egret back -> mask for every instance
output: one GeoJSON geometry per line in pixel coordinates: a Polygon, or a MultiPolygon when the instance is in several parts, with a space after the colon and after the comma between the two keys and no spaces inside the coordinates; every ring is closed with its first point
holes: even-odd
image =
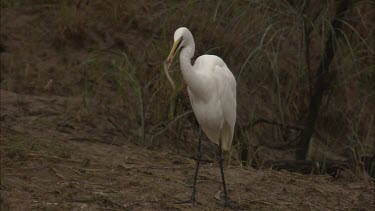
{"type": "Polygon", "coordinates": [[[196,117],[202,129],[210,140],[218,145],[221,139],[222,149],[225,150],[229,150],[233,139],[234,129],[236,118],[236,82],[232,73],[220,57],[209,55],[203,55],[197,59],[194,67],[194,71],[201,76],[200,86],[196,86],[192,89],[188,86],[189,97],[196,117]]]}

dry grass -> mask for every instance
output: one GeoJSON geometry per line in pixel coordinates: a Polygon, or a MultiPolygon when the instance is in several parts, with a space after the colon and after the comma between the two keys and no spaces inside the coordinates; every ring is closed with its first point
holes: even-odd
{"type": "MultiPolygon", "coordinates": [[[[1,132],[0,136],[1,194],[1,209],[50,209],[54,210],[97,209],[113,210],[136,209],[165,210],[169,209],[214,210],[222,209],[220,194],[221,187],[219,169],[214,159],[217,148],[207,140],[203,141],[204,161],[198,179],[198,198],[203,204],[195,207],[175,205],[173,201],[186,199],[190,192],[194,161],[191,157],[196,149],[197,127],[177,61],[172,68],[178,91],[173,93],[162,69],[162,62],[169,53],[175,28],[186,25],[193,32],[196,43],[196,56],[207,53],[221,56],[233,72],[238,82],[238,119],[234,142],[225,171],[231,197],[237,209],[323,210],[328,209],[370,210],[374,205],[373,182],[361,171],[341,171],[336,178],[325,175],[307,175],[267,169],[257,170],[243,166],[251,163],[261,167],[265,160],[294,158],[293,153],[301,126],[305,119],[314,78],[335,11],[334,1],[296,1],[253,1],[237,0],[199,1],[195,0],[181,1],[63,0],[1,0],[0,40],[1,72],[1,132]],[[266,145],[275,146],[283,150],[270,149],[266,145]],[[279,125],[288,124],[287,130],[279,125]]],[[[331,68],[335,76],[332,85],[325,94],[309,157],[319,160],[346,159],[353,154],[356,160],[363,155],[374,155],[374,127],[374,14],[372,1],[355,1],[343,23],[342,33],[331,68]]]]}
{"type": "MultiPolygon", "coordinates": [[[[125,132],[143,145],[176,148],[184,147],[189,152],[194,149],[188,141],[195,139],[195,127],[183,81],[176,64],[172,76],[177,82],[178,91],[174,96],[162,71],[162,62],[167,55],[172,42],[174,30],[180,26],[186,26],[193,32],[196,42],[196,56],[206,53],[218,55],[224,59],[236,77],[238,84],[238,130],[231,155],[238,164],[245,147],[251,152],[260,150],[256,147],[264,141],[288,141],[289,135],[278,127],[259,125],[253,127],[245,127],[260,118],[275,120],[281,123],[299,125],[303,122],[308,106],[314,74],[319,63],[334,9],[333,1],[318,1],[315,6],[303,1],[164,1],[111,1],[81,1],[78,8],[78,1],[39,1],[43,6],[34,6],[43,14],[49,14],[48,18],[34,14],[29,15],[36,20],[30,23],[40,25],[40,29],[18,23],[16,19],[11,23],[23,27],[20,32],[30,34],[27,40],[18,41],[6,34],[11,28],[8,24],[1,36],[1,44],[6,46],[2,54],[1,88],[22,93],[71,96],[82,96],[82,108],[89,114],[98,108],[117,108],[115,115],[124,116],[129,124],[125,132]],[[51,88],[45,90],[46,85],[52,80],[51,88]],[[7,46],[9,40],[14,41],[14,45],[7,46]]],[[[323,144],[323,139],[331,153],[344,155],[347,148],[355,151],[358,156],[373,154],[374,124],[374,22],[373,1],[356,1],[349,12],[349,20],[343,20],[344,26],[333,63],[331,67],[335,77],[333,84],[325,96],[316,130],[320,135],[317,142],[323,144]]],[[[2,12],[11,13],[12,8],[30,10],[30,2],[1,0],[2,12]]],[[[250,162],[256,157],[250,152],[246,160],[250,162]]],[[[2,25],[11,20],[2,19],[2,25]]]]}

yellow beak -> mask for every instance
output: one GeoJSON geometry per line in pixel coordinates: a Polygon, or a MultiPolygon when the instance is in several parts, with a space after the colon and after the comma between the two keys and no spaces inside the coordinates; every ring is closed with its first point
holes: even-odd
{"type": "Polygon", "coordinates": [[[177,52],[179,46],[182,40],[181,39],[177,39],[179,40],[175,41],[173,45],[169,55],[165,62],[164,63],[164,68],[167,78],[171,84],[173,89],[175,90],[175,85],[168,71],[170,66],[174,59],[177,52]]]}
{"type": "Polygon", "coordinates": [[[183,39],[179,39],[175,41],[173,45],[169,55],[166,61],[168,65],[169,68],[169,65],[173,62],[174,58],[177,53],[178,48],[182,40],[183,39]]]}

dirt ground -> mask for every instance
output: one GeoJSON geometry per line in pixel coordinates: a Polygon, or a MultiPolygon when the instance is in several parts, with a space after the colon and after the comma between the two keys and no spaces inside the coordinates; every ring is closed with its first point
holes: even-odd
{"type": "MultiPolygon", "coordinates": [[[[220,171],[217,162],[209,156],[201,165],[198,180],[197,205],[186,204],[180,205],[173,202],[189,199],[191,192],[195,162],[191,154],[171,152],[168,147],[155,149],[140,146],[134,143],[132,123],[119,106],[109,107],[101,106],[102,102],[97,102],[92,110],[85,109],[81,91],[83,80],[74,68],[95,48],[108,49],[124,45],[132,52],[141,55],[142,51],[136,43],[149,45],[136,30],[120,31],[114,26],[110,26],[99,23],[94,26],[82,24],[73,14],[71,20],[68,12],[65,18],[47,5],[1,9],[1,41],[0,45],[1,61],[1,133],[0,154],[1,180],[0,189],[1,193],[0,206],[1,210],[217,210],[223,209],[223,197],[220,171]]],[[[244,168],[232,163],[225,165],[225,174],[233,209],[238,210],[374,210],[374,181],[345,171],[338,179],[324,175],[309,175],[265,169],[244,168]]],[[[194,143],[186,142],[180,148],[185,152],[196,147],[194,143]]],[[[82,13],[87,13],[89,17],[97,12],[84,9],[82,13]]],[[[119,97],[111,93],[103,93],[110,98],[119,97]]],[[[188,139],[195,139],[193,135],[188,139]]]]}
{"type": "MultiPolygon", "coordinates": [[[[173,204],[177,201],[187,199],[190,195],[194,166],[194,160],[184,156],[144,149],[125,140],[110,140],[109,135],[101,141],[96,137],[106,137],[99,132],[94,133],[99,125],[81,123],[81,125],[73,123],[66,116],[66,107],[73,106],[77,102],[60,97],[44,97],[17,94],[1,90],[1,210],[27,210],[32,209],[63,210],[210,210],[223,209],[222,189],[219,169],[216,162],[206,162],[202,164],[198,180],[198,199],[200,203],[196,206],[173,204]]],[[[373,182],[359,179],[335,179],[328,176],[307,175],[269,170],[246,169],[230,165],[225,172],[233,207],[239,210],[267,210],[271,209],[286,210],[371,210],[374,205],[374,189],[373,182]]]]}

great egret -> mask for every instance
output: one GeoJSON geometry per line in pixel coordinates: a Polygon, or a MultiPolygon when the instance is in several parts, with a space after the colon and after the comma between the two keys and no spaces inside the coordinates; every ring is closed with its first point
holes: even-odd
{"type": "Polygon", "coordinates": [[[195,51],[195,43],[191,33],[186,27],[181,27],[176,30],[174,34],[174,43],[170,53],[164,64],[165,73],[174,90],[176,86],[169,74],[168,70],[177,52],[181,49],[180,56],[180,66],[183,77],[187,84],[187,88],[191,104],[195,115],[200,125],[198,150],[196,166],[194,178],[193,191],[191,197],[187,202],[195,203],[196,182],[201,156],[201,130],[203,130],[209,139],[211,141],[219,146],[219,161],[225,197],[225,206],[229,206],[229,197],[226,189],[223,166],[222,150],[229,150],[232,143],[236,118],[236,81],[234,76],[225,63],[220,57],[213,55],[203,55],[197,58],[193,66],[191,60],[195,51]]]}

